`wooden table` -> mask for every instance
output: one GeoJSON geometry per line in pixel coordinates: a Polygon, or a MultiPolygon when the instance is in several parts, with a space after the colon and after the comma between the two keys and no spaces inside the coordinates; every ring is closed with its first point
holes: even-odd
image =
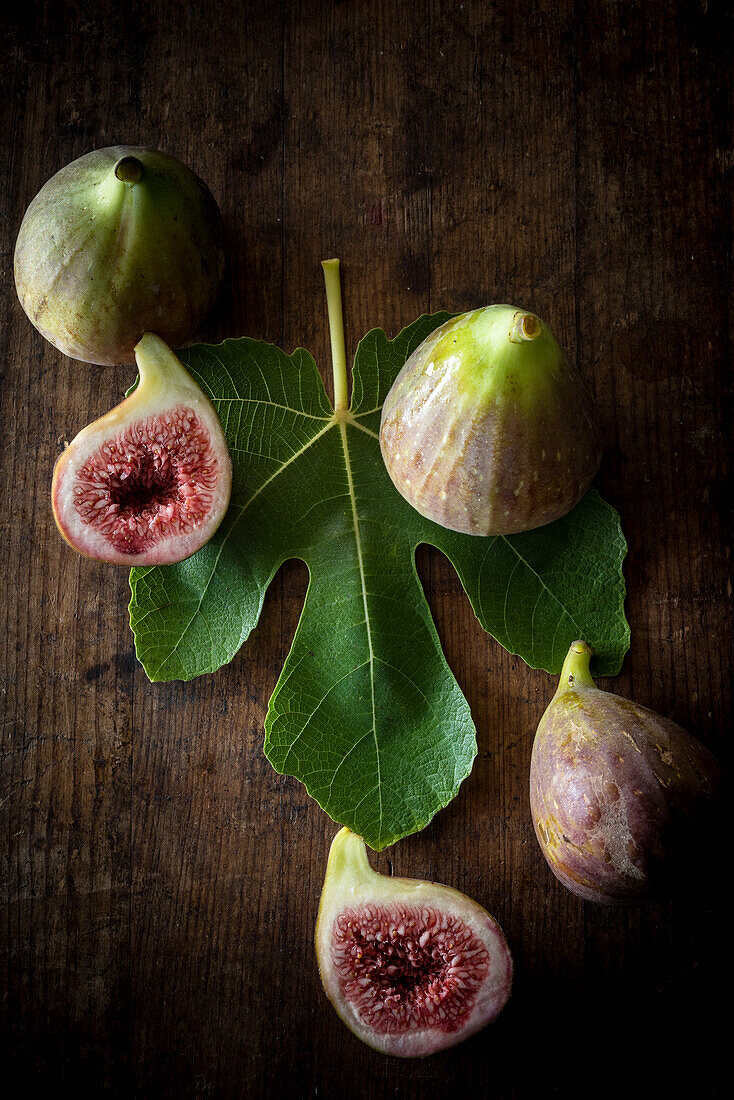
{"type": "Polygon", "coordinates": [[[726,927],[718,882],[700,899],[621,912],[581,903],[554,880],[537,847],[528,811],[528,772],[533,732],[556,681],[508,654],[480,629],[452,569],[437,552],[421,550],[419,568],[447,657],[473,710],[481,752],[459,796],[426,830],[373,858],[377,869],[448,882],[484,903],[504,926],[517,963],[513,999],[496,1025],[452,1051],[417,1064],[388,1059],[363,1046],[342,1026],[321,992],[311,940],[326,857],[335,828],[297,782],[275,775],[262,755],[264,713],[298,620],[307,581],[302,563],[287,563],[272,585],[259,626],[230,667],[190,683],[150,684],[136,662],[126,617],[127,571],[80,559],[58,537],[48,507],[51,470],[65,439],[116,402],[135,372],[77,364],[58,353],[32,329],[13,294],[12,251],[23,211],[43,182],[64,164],[92,148],[126,141],[160,147],[187,161],[211,185],[227,224],[229,273],[222,299],[199,335],[208,341],[243,334],[311,349],[328,376],[328,334],[320,259],[341,256],[348,346],[376,324],[393,334],[421,313],[510,300],[547,318],[594,389],[603,421],[606,453],[597,484],[621,513],[630,549],[626,566],[633,645],[614,689],[676,719],[726,757],[731,726],[730,482],[727,432],[731,133],[731,13],[726,2],[520,0],[456,3],[148,3],[42,4],[29,0],[4,17],[2,82],[2,526],[3,750],[1,775],[3,1084],[43,1085],[81,1097],[510,1097],[666,1094],[715,1095],[731,1040],[717,1007],[726,927]]]}

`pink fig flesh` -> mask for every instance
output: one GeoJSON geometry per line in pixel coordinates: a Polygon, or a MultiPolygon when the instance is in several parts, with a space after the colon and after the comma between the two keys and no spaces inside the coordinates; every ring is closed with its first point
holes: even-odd
{"type": "Polygon", "coordinates": [[[136,349],[141,383],[123,403],[79,433],[57,461],[52,486],[52,506],[59,530],[68,543],[81,554],[105,562],[130,566],[171,564],[185,559],[200,549],[214,534],[226,511],[230,495],[232,471],[227,445],[214,408],[174,355],[159,338],[147,333],[136,349]]]}
{"type": "Polygon", "coordinates": [[[571,645],[556,694],[539,723],[532,751],[530,782],[530,803],[536,835],[549,866],[562,883],[581,898],[613,905],[637,904],[673,893],[691,877],[693,869],[707,862],[721,779],[719,765],[711,753],[680,726],[644,707],[595,687],[589,672],[591,647],[580,641],[571,645]]]}
{"type": "Polygon", "coordinates": [[[361,1040],[383,1053],[404,1057],[425,1056],[455,1044],[475,1033],[498,1015],[510,995],[513,962],[500,926],[482,907],[456,890],[431,882],[381,876],[370,868],[363,840],[345,828],[334,838],[322,895],[316,933],[317,958],[325,991],[343,1021],[361,1040]]]}

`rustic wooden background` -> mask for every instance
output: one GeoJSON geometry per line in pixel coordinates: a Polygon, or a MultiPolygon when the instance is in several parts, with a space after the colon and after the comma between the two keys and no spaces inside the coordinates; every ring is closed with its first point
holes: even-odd
{"type": "Polygon", "coordinates": [[[517,963],[514,996],[498,1023],[462,1046],[418,1064],[387,1059],[363,1046],[342,1026],[321,992],[311,939],[326,856],[335,828],[295,781],[276,776],[262,756],[263,720],[305,596],[306,568],[291,562],[275,578],[257,631],[229,668],[189,684],[150,685],[133,655],[126,571],[80,559],[60,541],[49,513],[49,477],[63,441],[118,400],[134,370],[81,365],[61,356],[31,328],[13,293],[12,252],[23,211],[43,182],[64,164],[94,147],[123,142],[154,145],[181,157],[210,183],[228,226],[229,276],[222,299],[200,335],[212,341],[240,333],[310,350],[328,368],[328,336],[320,259],[342,257],[348,346],[376,324],[393,334],[422,312],[508,301],[534,309],[550,322],[596,392],[607,444],[599,487],[620,510],[630,547],[626,570],[633,644],[615,690],[676,718],[726,758],[732,716],[728,411],[732,24],[730,4],[713,0],[423,2],[261,3],[36,3],[27,0],[4,17],[0,71],[1,171],[2,576],[1,944],[2,1080],[17,1097],[41,1084],[82,1097],[430,1097],[444,1094],[514,1097],[660,1093],[691,1082],[692,1095],[715,1095],[731,1041],[718,1007],[725,930],[718,883],[699,899],[619,913],[579,902],[552,879],[533,837],[527,791],[532,734],[555,681],[502,651],[478,626],[451,567],[433,550],[420,553],[421,573],[448,660],[472,706],[481,752],[459,798],[423,832],[375,858],[378,869],[448,882],[485,904],[506,930],[517,963]]]}

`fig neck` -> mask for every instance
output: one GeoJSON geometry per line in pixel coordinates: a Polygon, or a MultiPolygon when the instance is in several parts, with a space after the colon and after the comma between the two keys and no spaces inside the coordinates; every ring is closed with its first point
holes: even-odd
{"type": "Polygon", "coordinates": [[[338,258],[322,261],[326,290],[332,357],[332,370],[334,394],[334,409],[337,414],[348,411],[349,402],[341,290],[339,272],[340,262],[338,258]]]}
{"type": "Polygon", "coordinates": [[[147,396],[154,392],[174,388],[197,389],[196,385],[181,363],[164,341],[154,333],[145,333],[134,349],[136,362],[140,378],[139,384],[133,395],[143,393],[147,396]]]}
{"type": "Polygon", "coordinates": [[[369,863],[365,843],[363,839],[345,827],[336,835],[332,843],[328,859],[326,877],[331,882],[347,883],[354,885],[368,881],[376,876],[369,863]]]}
{"type": "Polygon", "coordinates": [[[590,661],[594,651],[588,643],[582,640],[572,642],[562,668],[557,694],[570,690],[574,690],[580,687],[596,687],[590,672],[590,661]]]}

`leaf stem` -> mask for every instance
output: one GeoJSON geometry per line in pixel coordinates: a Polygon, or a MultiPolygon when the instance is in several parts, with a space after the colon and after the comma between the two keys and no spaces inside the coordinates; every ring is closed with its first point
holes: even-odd
{"type": "Polygon", "coordinates": [[[322,262],[326,287],[327,302],[331,343],[335,411],[348,410],[348,393],[347,372],[341,290],[339,272],[340,259],[334,258],[322,262]]]}

